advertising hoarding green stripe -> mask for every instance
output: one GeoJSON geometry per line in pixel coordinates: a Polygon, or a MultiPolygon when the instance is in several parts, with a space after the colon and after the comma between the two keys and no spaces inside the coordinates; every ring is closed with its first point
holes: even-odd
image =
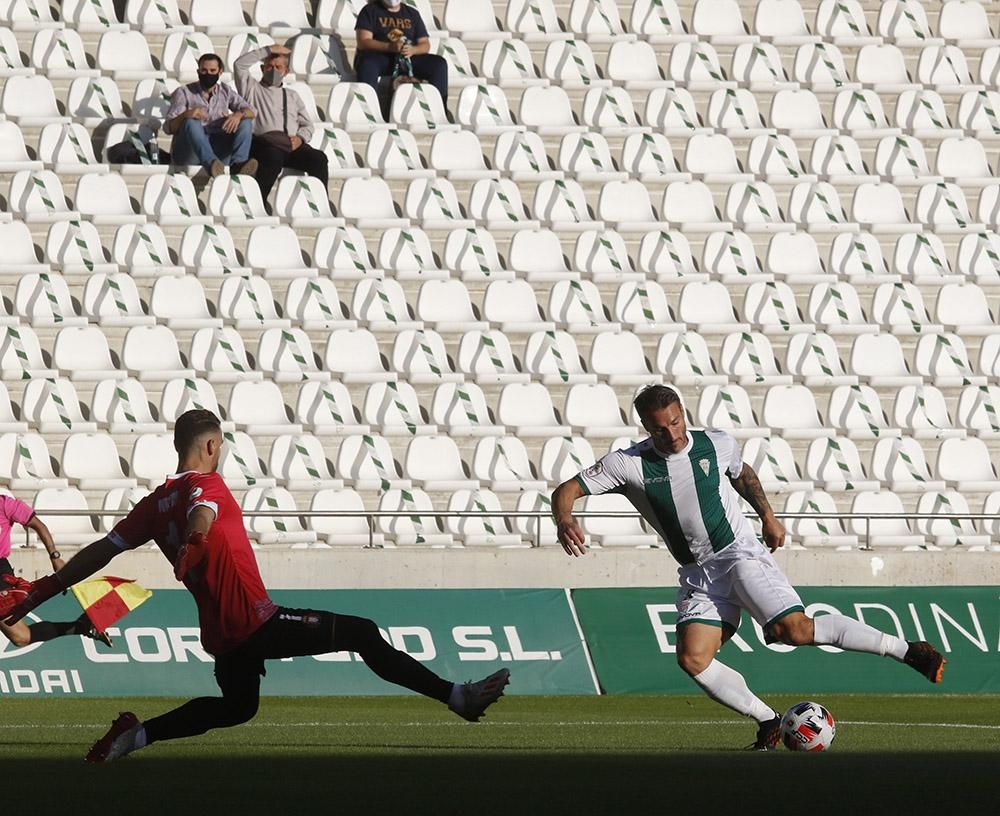
{"type": "MultiPolygon", "coordinates": [[[[935,644],[949,660],[942,685],[932,685],[911,669],[888,658],[840,651],[832,647],[788,647],[781,644],[765,645],[762,629],[745,614],[737,634],[721,649],[718,659],[742,673],[756,693],[1000,693],[1000,590],[994,587],[808,587],[799,589],[807,615],[838,613],[862,620],[877,628],[909,640],[925,639],[935,644]]],[[[609,693],[695,693],[698,689],[676,664],[676,588],[631,588],[627,589],[577,589],[571,594],[603,692],[609,693]]]]}

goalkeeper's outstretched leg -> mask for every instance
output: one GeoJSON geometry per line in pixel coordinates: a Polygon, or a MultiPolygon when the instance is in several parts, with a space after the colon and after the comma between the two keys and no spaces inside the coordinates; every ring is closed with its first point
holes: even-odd
{"type": "Polygon", "coordinates": [[[230,653],[217,656],[215,674],[222,696],[196,698],[167,713],[141,723],[131,711],[120,714],[106,735],[93,746],[87,756],[88,763],[112,761],[156,742],[199,735],[213,729],[236,726],[252,719],[258,711],[261,678],[265,673],[265,660],[342,651],[356,652],[374,673],[385,680],[446,704],[450,710],[469,721],[478,721],[489,707],[501,697],[509,681],[509,671],[504,668],[477,682],[457,683],[441,678],[406,653],[395,648],[384,639],[375,623],[366,618],[321,611],[283,608],[245,643],[230,653]]]}

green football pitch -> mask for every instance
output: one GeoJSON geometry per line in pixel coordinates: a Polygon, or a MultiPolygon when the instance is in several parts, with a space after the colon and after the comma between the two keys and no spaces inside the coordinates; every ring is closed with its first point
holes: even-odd
{"type": "MultiPolygon", "coordinates": [[[[754,736],[754,727],[703,697],[504,697],[481,724],[464,723],[440,706],[416,697],[316,698],[264,698],[257,719],[246,725],[181,741],[158,744],[110,766],[87,766],[81,757],[121,708],[148,718],[176,704],[165,699],[4,700],[0,742],[7,800],[29,804],[31,813],[246,814],[487,814],[600,814],[891,813],[987,814],[1000,812],[1000,697],[931,695],[925,696],[824,696],[838,724],[837,739],[826,754],[749,753],[739,750],[754,736]]],[[[769,701],[782,708],[802,697],[779,697],[769,701]]]]}

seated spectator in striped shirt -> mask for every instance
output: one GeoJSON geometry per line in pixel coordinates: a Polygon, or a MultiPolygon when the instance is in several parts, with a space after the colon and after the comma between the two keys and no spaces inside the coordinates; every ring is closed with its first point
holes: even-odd
{"type": "Polygon", "coordinates": [[[308,144],[313,132],[313,125],[303,100],[296,91],[282,86],[289,71],[288,58],[291,49],[276,44],[245,53],[235,61],[233,68],[237,90],[249,103],[257,115],[254,120],[250,156],[258,162],[256,177],[265,204],[276,180],[284,168],[299,170],[318,179],[326,186],[328,182],[328,159],[325,153],[308,144]],[[263,80],[257,81],[249,71],[258,61],[261,65],[263,80]]]}
{"type": "Polygon", "coordinates": [[[250,158],[253,112],[248,102],[231,87],[219,81],[224,66],[219,55],[208,53],[198,57],[198,81],[177,88],[172,95],[164,127],[166,133],[173,135],[171,150],[173,165],[201,164],[213,178],[222,175],[228,163],[231,172],[253,176],[257,168],[257,161],[250,158]]]}

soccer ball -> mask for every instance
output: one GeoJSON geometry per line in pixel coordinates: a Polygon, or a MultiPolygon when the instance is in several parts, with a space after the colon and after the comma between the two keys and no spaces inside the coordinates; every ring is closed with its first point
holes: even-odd
{"type": "Polygon", "coordinates": [[[781,738],[784,744],[789,750],[811,752],[827,750],[837,734],[835,723],[827,708],[815,702],[801,702],[790,708],[781,718],[780,727],[781,738]]]}

